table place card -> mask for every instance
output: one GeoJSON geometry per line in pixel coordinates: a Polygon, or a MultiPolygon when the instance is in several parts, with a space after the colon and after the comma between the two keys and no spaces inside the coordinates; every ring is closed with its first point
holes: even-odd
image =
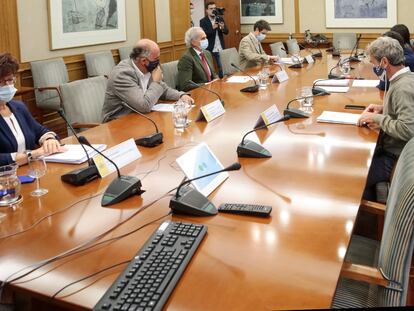
{"type": "Polygon", "coordinates": [[[278,120],[282,117],[279,111],[276,106],[277,105],[273,105],[260,114],[260,116],[256,123],[254,127],[255,129],[259,127],[264,125],[268,126],[269,124],[278,120]]]}
{"type": "MultiPolygon", "coordinates": [[[[129,139],[103,152],[108,158],[115,162],[119,169],[138,159],[142,156],[137,147],[133,138],[129,139]]],[[[93,159],[96,166],[101,177],[103,178],[117,170],[111,163],[99,154],[97,154],[93,159]]]]}
{"type": "Polygon", "coordinates": [[[201,121],[205,120],[209,122],[217,118],[225,113],[225,110],[220,100],[217,99],[209,104],[205,105],[200,108],[200,111],[196,120],[197,121],[201,121]]]}
{"type": "Polygon", "coordinates": [[[309,63],[307,64],[311,64],[314,63],[314,59],[312,55],[310,54],[306,56],[305,55],[305,60],[309,63]]]}
{"type": "Polygon", "coordinates": [[[288,80],[289,78],[289,77],[286,71],[283,69],[284,70],[277,71],[274,75],[272,79],[272,83],[281,83],[288,80]]]}

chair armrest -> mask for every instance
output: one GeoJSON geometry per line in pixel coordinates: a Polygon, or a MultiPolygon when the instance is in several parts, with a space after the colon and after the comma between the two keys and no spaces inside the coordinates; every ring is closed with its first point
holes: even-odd
{"type": "Polygon", "coordinates": [[[360,209],[361,209],[372,214],[380,215],[384,215],[385,211],[385,205],[380,203],[370,201],[362,200],[360,205],[360,209]]]}
{"type": "Polygon", "coordinates": [[[358,281],[362,281],[370,284],[379,285],[385,287],[389,285],[389,281],[384,278],[381,273],[377,268],[366,266],[354,264],[347,262],[345,262],[342,267],[340,276],[346,278],[358,281]]]}
{"type": "Polygon", "coordinates": [[[73,123],[72,126],[74,129],[91,128],[95,127],[100,125],[100,123],[73,123]]]}

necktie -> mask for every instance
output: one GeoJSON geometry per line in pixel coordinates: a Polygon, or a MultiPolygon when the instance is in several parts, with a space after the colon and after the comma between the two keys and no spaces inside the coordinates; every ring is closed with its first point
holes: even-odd
{"type": "Polygon", "coordinates": [[[210,72],[206,58],[204,54],[205,53],[200,53],[201,61],[202,64],[207,77],[209,83],[211,81],[211,77],[210,72]]]}

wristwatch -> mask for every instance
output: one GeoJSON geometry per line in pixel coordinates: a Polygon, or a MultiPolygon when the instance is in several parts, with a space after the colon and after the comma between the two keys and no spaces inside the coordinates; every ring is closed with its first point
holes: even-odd
{"type": "Polygon", "coordinates": [[[27,157],[27,160],[30,160],[32,157],[32,150],[25,150],[24,153],[27,157]]]}

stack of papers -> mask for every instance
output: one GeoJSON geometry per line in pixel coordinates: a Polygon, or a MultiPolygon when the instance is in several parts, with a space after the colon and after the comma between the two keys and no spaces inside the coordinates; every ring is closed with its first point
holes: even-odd
{"type": "Polygon", "coordinates": [[[360,115],[360,114],[347,113],[339,112],[328,111],[324,111],[317,119],[317,122],[335,123],[340,124],[346,124],[357,125],[360,115]]]}
{"type": "Polygon", "coordinates": [[[345,93],[349,91],[349,87],[350,81],[349,79],[330,79],[328,80],[316,80],[314,81],[314,85],[319,87],[331,93],[345,93]]]}
{"type": "MultiPolygon", "coordinates": [[[[225,81],[228,83],[245,83],[251,81],[251,78],[247,76],[231,76],[225,81]]],[[[255,78],[254,76],[253,78],[255,78]]]]}
{"type": "MultiPolygon", "coordinates": [[[[72,164],[79,164],[87,161],[87,157],[84,150],[80,144],[68,144],[64,146],[68,151],[62,153],[58,153],[45,157],[45,160],[48,162],[65,163],[72,164]]],[[[88,146],[84,145],[84,146],[88,153],[91,158],[98,153],[88,146]]],[[[100,151],[106,150],[107,145],[103,144],[93,144],[92,146],[100,151]]]]}
{"type": "Polygon", "coordinates": [[[353,87],[377,87],[379,85],[380,81],[381,80],[354,80],[352,86],[353,87]]]}

